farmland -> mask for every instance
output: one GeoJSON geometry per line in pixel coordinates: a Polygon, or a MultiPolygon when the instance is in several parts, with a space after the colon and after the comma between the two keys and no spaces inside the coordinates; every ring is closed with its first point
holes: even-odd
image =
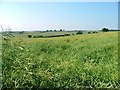
{"type": "Polygon", "coordinates": [[[10,37],[9,39],[5,40],[3,40],[2,47],[2,61],[3,63],[2,68],[3,88],[55,88],[53,87],[60,88],[117,88],[119,87],[118,74],[118,32],[102,32],[93,34],[73,35],[64,37],[44,38],[28,38],[27,36],[28,34],[19,35],[14,37],[10,37]]]}

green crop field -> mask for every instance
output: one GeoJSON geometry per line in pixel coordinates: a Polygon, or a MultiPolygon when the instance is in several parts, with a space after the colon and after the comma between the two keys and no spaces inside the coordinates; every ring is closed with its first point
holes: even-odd
{"type": "Polygon", "coordinates": [[[55,88],[53,87],[60,88],[119,88],[119,84],[120,84],[118,76],[118,32],[107,32],[103,33],[102,32],[93,34],[73,35],[64,37],[43,38],[39,38],[17,37],[12,37],[8,39],[3,40],[2,47],[2,78],[2,82],[3,88],[55,88]]]}

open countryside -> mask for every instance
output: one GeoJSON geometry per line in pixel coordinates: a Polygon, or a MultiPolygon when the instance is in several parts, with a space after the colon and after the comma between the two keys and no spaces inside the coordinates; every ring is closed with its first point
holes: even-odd
{"type": "Polygon", "coordinates": [[[2,90],[11,89],[11,90],[22,89],[27,89],[31,90],[36,89],[77,89],[84,90],[89,89],[94,90],[99,89],[103,90],[104,89],[112,89],[119,90],[120,88],[119,68],[118,55],[119,36],[118,33],[120,33],[118,26],[117,18],[118,12],[118,2],[35,2],[27,3],[23,2],[19,3],[18,2],[14,3],[12,2],[10,3],[0,3],[0,11],[2,12],[0,15],[0,39],[1,37],[0,46],[0,57],[1,55],[0,62],[0,86],[2,90]]]}
{"type": "MultiPolygon", "coordinates": [[[[38,87],[45,88],[47,87],[50,88],[56,87],[61,88],[59,87],[66,88],[91,88],[89,87],[96,88],[117,88],[119,84],[118,79],[118,73],[117,69],[118,59],[118,32],[113,31],[115,32],[103,32],[88,34],[83,34],[67,36],[58,37],[44,38],[30,38],[28,37],[29,33],[25,34],[19,34],[23,37],[20,37],[18,33],[18,35],[14,34],[12,34],[17,36],[12,36],[3,40],[3,51],[2,55],[3,63],[3,87],[16,88],[40,88],[38,87]]],[[[37,34],[33,31],[33,35],[38,35],[39,33],[37,34]]],[[[32,32],[30,33],[32,36],[32,32]]],[[[62,32],[57,32],[60,33],[62,32]]]]}

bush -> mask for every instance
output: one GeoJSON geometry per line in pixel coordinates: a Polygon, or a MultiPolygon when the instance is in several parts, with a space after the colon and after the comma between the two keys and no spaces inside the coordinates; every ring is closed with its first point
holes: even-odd
{"type": "Polygon", "coordinates": [[[59,30],[62,31],[62,29],[59,30]]]}
{"type": "Polygon", "coordinates": [[[41,35],[39,36],[33,36],[33,38],[40,38],[44,36],[41,35]]]}
{"type": "Polygon", "coordinates": [[[33,37],[31,36],[33,35],[28,35],[29,38],[33,37]]]}
{"type": "Polygon", "coordinates": [[[46,30],[46,32],[49,32],[49,30],[46,30]]]}
{"type": "Polygon", "coordinates": [[[94,30],[93,33],[96,33],[94,30]]]}
{"type": "Polygon", "coordinates": [[[70,34],[63,34],[66,36],[70,36],[70,34]]]}
{"type": "Polygon", "coordinates": [[[79,31],[75,34],[83,34],[83,31],[79,31]]]}
{"type": "Polygon", "coordinates": [[[108,32],[110,30],[107,28],[103,28],[102,31],[104,32],[108,32]]]}
{"type": "Polygon", "coordinates": [[[91,32],[88,32],[89,35],[91,32]]]}

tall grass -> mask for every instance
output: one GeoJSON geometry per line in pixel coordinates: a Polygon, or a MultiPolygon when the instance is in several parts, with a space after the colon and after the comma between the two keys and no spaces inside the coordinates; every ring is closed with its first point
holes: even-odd
{"type": "Polygon", "coordinates": [[[2,34],[0,34],[0,88],[2,88],[2,34]]]}
{"type": "Polygon", "coordinates": [[[19,41],[18,39],[14,40],[12,39],[5,41],[3,41],[3,47],[2,58],[3,63],[2,67],[3,81],[3,88],[7,87],[8,88],[40,88],[38,87],[44,88],[48,87],[49,88],[57,87],[62,88],[117,88],[119,87],[118,76],[118,71],[117,67],[118,61],[118,40],[117,33],[99,33],[101,34],[82,35],[72,36],[68,37],[44,39],[23,39],[19,41]]]}

